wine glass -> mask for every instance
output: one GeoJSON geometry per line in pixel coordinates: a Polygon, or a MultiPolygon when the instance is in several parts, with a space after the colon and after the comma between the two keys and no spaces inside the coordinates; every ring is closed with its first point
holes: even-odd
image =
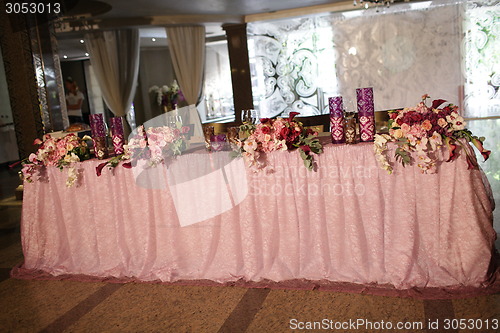
{"type": "Polygon", "coordinates": [[[243,123],[250,123],[252,119],[251,116],[251,110],[247,109],[245,109],[241,111],[241,119],[243,123]]]}
{"type": "Polygon", "coordinates": [[[174,116],[168,115],[166,120],[167,124],[167,127],[171,128],[175,128],[177,127],[176,124],[176,117],[174,116]]]}
{"type": "Polygon", "coordinates": [[[258,124],[260,121],[259,111],[254,109],[251,109],[250,111],[251,115],[251,119],[253,124],[258,124]]]}

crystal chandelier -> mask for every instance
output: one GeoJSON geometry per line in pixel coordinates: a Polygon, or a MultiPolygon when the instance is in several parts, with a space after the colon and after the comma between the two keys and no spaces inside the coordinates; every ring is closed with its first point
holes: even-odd
{"type": "MultiPolygon", "coordinates": [[[[395,2],[395,0],[359,0],[359,4],[364,6],[366,9],[369,8],[370,4],[374,4],[377,7],[381,6],[385,6],[389,7],[390,5],[391,4],[395,2]]],[[[353,5],[356,6],[358,5],[358,1],[357,0],[353,0],[353,5]]]]}

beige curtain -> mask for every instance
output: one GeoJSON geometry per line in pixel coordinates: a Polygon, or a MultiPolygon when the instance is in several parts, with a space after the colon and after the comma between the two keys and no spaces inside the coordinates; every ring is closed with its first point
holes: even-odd
{"type": "Polygon", "coordinates": [[[90,56],[90,61],[93,67],[105,101],[108,107],[114,115],[124,117],[129,112],[137,86],[137,81],[139,65],[139,33],[137,29],[129,29],[125,30],[103,31],[89,33],[85,34],[85,43],[90,56]]]}
{"type": "Polygon", "coordinates": [[[183,94],[189,104],[197,104],[201,96],[204,76],[205,54],[205,26],[174,26],[166,28],[170,52],[176,77],[183,94]]]}
{"type": "Polygon", "coordinates": [[[202,93],[204,75],[205,55],[205,26],[175,26],[173,27],[167,27],[166,30],[172,62],[178,83],[186,100],[189,105],[186,109],[185,116],[183,116],[183,122],[189,124],[194,124],[194,137],[203,138],[203,132],[200,117],[196,107],[200,100],[202,93]]]}

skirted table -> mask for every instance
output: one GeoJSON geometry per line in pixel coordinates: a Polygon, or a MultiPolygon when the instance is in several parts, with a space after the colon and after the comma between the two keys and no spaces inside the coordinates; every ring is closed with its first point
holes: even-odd
{"type": "Polygon", "coordinates": [[[325,145],[323,154],[316,156],[317,171],[307,171],[297,152],[275,152],[267,156],[268,169],[256,173],[246,167],[242,159],[230,159],[227,152],[187,154],[153,168],[144,169],[140,166],[130,169],[119,166],[112,170],[104,169],[100,177],[96,177],[96,166],[102,161],[92,160],[79,163],[80,181],[71,189],[65,186],[65,172],[48,167],[45,179],[25,184],[22,219],[22,240],[25,262],[11,273],[19,278],[42,273],[53,276],[72,275],[145,281],[211,280],[220,283],[242,280],[283,282],[293,280],[344,282],[363,285],[388,285],[396,289],[420,287],[458,288],[487,286],[492,280],[492,265],[496,234],[492,226],[494,204],[488,183],[481,170],[468,170],[464,153],[454,162],[439,164],[436,174],[422,174],[416,166],[395,165],[392,176],[380,168],[373,153],[373,144],[364,143],[355,145],[325,145]]]}

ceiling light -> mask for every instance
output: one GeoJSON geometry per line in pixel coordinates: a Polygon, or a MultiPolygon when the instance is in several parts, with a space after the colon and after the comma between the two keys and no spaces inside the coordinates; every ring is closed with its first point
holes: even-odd
{"type": "Polygon", "coordinates": [[[84,41],[83,38],[82,40],[81,38],[80,43],[82,43],[83,45],[84,41]]]}
{"type": "Polygon", "coordinates": [[[63,55],[63,58],[66,59],[69,57],[67,55],[63,55]]]}
{"type": "Polygon", "coordinates": [[[151,39],[154,43],[156,40],[156,38],[151,38],[151,39]]]}
{"type": "Polygon", "coordinates": [[[85,53],[85,57],[86,55],[88,58],[89,54],[90,53],[85,53]]]}

